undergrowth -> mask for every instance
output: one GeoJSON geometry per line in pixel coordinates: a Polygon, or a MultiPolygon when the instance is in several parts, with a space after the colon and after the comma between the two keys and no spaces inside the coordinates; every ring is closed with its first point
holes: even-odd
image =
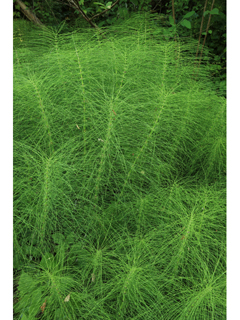
{"type": "Polygon", "coordinates": [[[205,59],[198,69],[195,63],[196,42],[183,42],[178,39],[164,39],[149,19],[140,15],[100,34],[93,30],[64,33],[50,29],[33,29],[21,33],[16,29],[14,46],[14,319],[97,319],[191,320],[226,319],[226,196],[225,185],[226,163],[226,100],[218,96],[209,75],[206,48],[205,59]]]}

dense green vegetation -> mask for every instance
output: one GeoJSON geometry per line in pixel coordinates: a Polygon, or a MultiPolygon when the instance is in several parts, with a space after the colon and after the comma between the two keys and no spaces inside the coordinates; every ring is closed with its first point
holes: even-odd
{"type": "Polygon", "coordinates": [[[14,319],[95,319],[203,320],[226,319],[226,198],[225,174],[226,170],[226,101],[213,78],[212,52],[205,45],[201,64],[196,63],[195,57],[198,41],[193,38],[182,38],[165,32],[163,26],[157,23],[157,15],[137,13],[130,18],[101,29],[85,28],[66,30],[63,23],[57,28],[35,28],[22,20],[14,23],[14,285],[14,319]]]}
{"type": "MultiPolygon", "coordinates": [[[[153,18],[155,15],[155,22],[156,26],[164,27],[163,31],[165,35],[176,34],[182,39],[191,38],[198,40],[201,44],[205,43],[212,55],[210,56],[212,68],[211,74],[222,95],[226,97],[226,0],[215,0],[212,2],[207,1],[185,0],[174,1],[172,0],[151,0],[118,0],[114,2],[100,0],[97,2],[94,0],[42,0],[24,1],[20,1],[26,6],[26,10],[32,12],[47,26],[52,26],[58,29],[62,22],[66,22],[61,32],[72,31],[79,27],[89,28],[95,26],[100,28],[118,24],[121,21],[127,19],[136,12],[149,12],[153,18]]],[[[18,19],[19,17],[27,19],[19,5],[20,0],[14,0],[14,18],[18,19]]]]}

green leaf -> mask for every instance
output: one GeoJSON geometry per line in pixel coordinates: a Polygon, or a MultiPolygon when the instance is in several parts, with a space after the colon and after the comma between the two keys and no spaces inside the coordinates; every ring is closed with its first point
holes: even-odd
{"type": "Polygon", "coordinates": [[[210,11],[210,14],[214,15],[215,14],[219,14],[219,9],[218,8],[214,8],[214,9],[210,11]]]}
{"type": "Polygon", "coordinates": [[[189,29],[191,29],[191,24],[188,20],[184,20],[180,22],[182,26],[184,26],[188,28],[189,29]]]}
{"type": "MultiPolygon", "coordinates": [[[[211,34],[212,34],[212,30],[209,30],[208,33],[211,34]]],[[[202,35],[206,35],[206,32],[202,32],[202,35]]]]}
{"type": "Polygon", "coordinates": [[[109,9],[111,7],[112,3],[113,2],[108,2],[106,5],[107,8],[109,9]]]}
{"type": "Polygon", "coordinates": [[[195,11],[190,11],[192,12],[188,12],[185,16],[184,14],[183,20],[184,19],[188,18],[195,14],[195,11]]]}
{"type": "Polygon", "coordinates": [[[94,4],[99,5],[103,7],[105,7],[102,3],[96,2],[94,2],[94,4]]]}
{"type": "Polygon", "coordinates": [[[204,17],[211,11],[207,10],[204,12],[204,17]]]}
{"type": "Polygon", "coordinates": [[[214,8],[214,9],[210,11],[208,10],[204,12],[204,17],[209,13],[213,15],[215,14],[219,14],[219,9],[218,8],[214,8]]]}
{"type": "Polygon", "coordinates": [[[80,0],[78,3],[80,4],[78,5],[84,5],[84,0],[80,0]]]}
{"type": "Polygon", "coordinates": [[[174,20],[172,16],[170,14],[169,19],[169,21],[171,25],[174,25],[174,20]]]}

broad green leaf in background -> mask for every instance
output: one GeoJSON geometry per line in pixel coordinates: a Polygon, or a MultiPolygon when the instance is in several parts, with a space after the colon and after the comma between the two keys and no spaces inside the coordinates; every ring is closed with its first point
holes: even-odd
{"type": "Polygon", "coordinates": [[[219,9],[218,8],[214,8],[214,9],[210,11],[210,14],[219,14],[219,9]]]}
{"type": "Polygon", "coordinates": [[[79,3],[79,5],[84,5],[84,0],[80,0],[79,3]]]}
{"type": "Polygon", "coordinates": [[[204,12],[204,16],[206,16],[209,12],[211,15],[218,14],[219,14],[219,9],[218,8],[214,8],[214,9],[210,11],[208,10],[204,12]]]}
{"type": "Polygon", "coordinates": [[[99,5],[100,7],[105,8],[105,5],[101,3],[97,2],[94,2],[95,5],[99,5]]]}
{"type": "Polygon", "coordinates": [[[108,2],[106,5],[106,8],[109,9],[111,8],[112,2],[108,2]]]}
{"type": "Polygon", "coordinates": [[[182,26],[184,26],[188,28],[189,29],[191,29],[191,24],[188,20],[184,20],[180,22],[182,26]]]}
{"type": "Polygon", "coordinates": [[[186,18],[184,19],[189,18],[196,13],[195,12],[195,11],[190,11],[192,12],[189,12],[185,15],[184,15],[183,19],[186,18]]]}
{"type": "MultiPolygon", "coordinates": [[[[212,30],[208,30],[208,33],[211,34],[212,32],[212,30]]],[[[206,35],[206,32],[202,32],[202,35],[206,35]]]]}

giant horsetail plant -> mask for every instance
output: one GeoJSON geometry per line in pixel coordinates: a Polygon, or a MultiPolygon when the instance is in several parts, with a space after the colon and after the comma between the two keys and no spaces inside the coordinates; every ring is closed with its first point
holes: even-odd
{"type": "Polygon", "coordinates": [[[226,194],[225,180],[226,160],[226,99],[220,96],[210,77],[209,53],[206,46],[197,78],[193,77],[197,42],[193,40],[169,39],[162,36],[162,30],[148,15],[139,14],[104,31],[105,37],[93,30],[78,29],[73,32],[61,32],[48,28],[17,31],[14,41],[14,276],[15,290],[14,319],[35,319],[143,320],[226,319],[226,194]]]}

